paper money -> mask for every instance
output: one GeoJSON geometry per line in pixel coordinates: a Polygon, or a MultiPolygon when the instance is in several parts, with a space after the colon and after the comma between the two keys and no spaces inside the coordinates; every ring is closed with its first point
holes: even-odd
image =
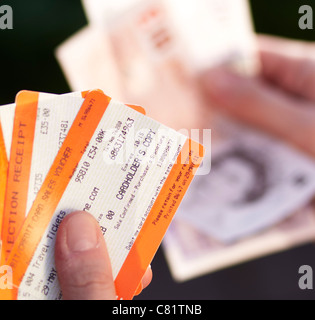
{"type": "Polygon", "coordinates": [[[257,49],[254,32],[249,3],[247,0],[198,0],[197,2],[193,0],[120,0],[115,2],[106,0],[82,0],[90,24],[102,28],[106,28],[111,21],[116,20],[119,25],[123,24],[122,20],[135,14],[135,8],[144,7],[148,6],[152,8],[155,6],[163,7],[166,11],[168,16],[177,40],[181,42],[184,47],[183,53],[189,60],[189,65],[195,70],[201,70],[214,65],[225,63],[236,63],[242,72],[247,72],[251,74],[257,70],[257,49]]]}
{"type": "Polygon", "coordinates": [[[92,26],[86,26],[59,46],[55,51],[56,57],[72,90],[80,92],[92,88],[100,88],[109,95],[118,99],[122,98],[119,75],[116,68],[115,60],[113,56],[111,46],[107,34],[92,26]]]}
{"type": "MultiPolygon", "coordinates": [[[[200,73],[209,68],[224,64],[244,74],[255,75],[259,69],[259,61],[248,0],[184,0],[122,0],[118,1],[100,0],[82,0],[88,19],[89,25],[59,47],[57,51],[57,57],[73,90],[77,91],[92,87],[100,88],[110,95],[128,103],[145,105],[149,116],[177,130],[196,128],[209,128],[212,115],[211,107],[203,99],[197,80],[200,73]],[[89,73],[84,66],[89,65],[89,73]]],[[[217,239],[224,257],[226,247],[223,243],[239,242],[243,238],[266,229],[286,219],[307,202],[314,192],[314,167],[310,160],[286,146],[260,135],[242,134],[237,130],[232,133],[223,133],[224,139],[213,148],[213,156],[212,171],[208,177],[198,177],[187,194],[187,198],[181,206],[180,219],[194,226],[196,233],[205,234],[207,238],[217,239]],[[223,216],[214,210],[209,214],[210,208],[220,208],[223,216]],[[231,140],[227,137],[234,134],[237,139],[231,140]],[[210,186],[214,192],[206,193],[210,186]],[[256,177],[259,183],[252,183],[256,177]],[[234,188],[229,179],[235,182],[234,188]],[[216,164],[222,162],[222,166],[216,164]]],[[[266,249],[272,251],[274,247],[285,247],[277,243],[266,249]]],[[[231,264],[230,258],[226,258],[222,266],[231,264]]],[[[241,261],[245,256],[241,254],[237,261],[241,261]]],[[[212,162],[209,157],[207,166],[212,162]]],[[[211,127],[217,135],[217,129],[211,127]]]]}
{"type": "MultiPolygon", "coordinates": [[[[199,14],[204,11],[205,3],[188,1],[181,3],[177,1],[151,0],[131,0],[119,1],[89,0],[83,2],[91,28],[99,30],[104,36],[99,36],[99,41],[103,42],[106,35],[106,46],[111,48],[110,59],[103,49],[103,58],[98,61],[108,60],[111,66],[104,74],[107,78],[102,79],[99,70],[95,68],[96,77],[92,71],[88,74],[80,70],[83,64],[95,65],[97,60],[96,45],[88,46],[84,44],[89,36],[79,38],[79,35],[60,46],[57,55],[73,90],[83,90],[82,86],[93,84],[107,92],[111,87],[105,88],[109,78],[118,79],[121,94],[118,99],[146,106],[148,116],[176,129],[206,128],[209,115],[209,106],[204,103],[196,77],[204,69],[219,63],[242,65],[242,71],[251,69],[254,74],[256,70],[253,61],[255,55],[257,61],[253,29],[250,23],[250,16],[247,9],[247,0],[238,0],[237,13],[233,13],[232,1],[225,2],[224,6],[218,6],[218,1],[211,0],[207,10],[210,16],[199,14]],[[188,24],[182,24],[192,5],[195,9],[189,17],[191,29],[198,33],[189,41],[186,35],[188,24]],[[236,35],[236,29],[239,40],[231,42],[231,37],[213,37],[215,23],[215,30],[236,35]],[[84,52],[89,52],[89,56],[94,58],[87,58],[87,54],[77,54],[75,59],[71,59],[83,45],[84,52]],[[215,21],[210,25],[208,19],[213,16],[219,16],[215,21]],[[221,19],[222,14],[227,17],[221,19]]],[[[116,96],[110,91],[109,95],[116,96]]]]}
{"type": "Polygon", "coordinates": [[[165,0],[165,4],[175,25],[178,35],[185,44],[187,55],[191,56],[190,62],[195,70],[203,71],[204,69],[223,64],[229,65],[238,71],[245,74],[252,75],[256,74],[259,68],[259,62],[257,56],[257,48],[253,25],[250,10],[249,2],[246,0],[190,0],[165,0]]]}
{"type": "Polygon", "coordinates": [[[224,243],[230,243],[253,234],[278,223],[300,208],[308,204],[315,193],[315,161],[282,142],[274,138],[237,124],[222,120],[220,125],[212,130],[221,132],[221,141],[212,140],[211,171],[208,175],[196,177],[187,196],[184,200],[179,210],[179,216],[204,233],[224,243]]]}
{"type": "Polygon", "coordinates": [[[225,268],[270,254],[291,248],[315,240],[315,209],[311,207],[300,210],[290,217],[282,222],[263,232],[230,245],[223,244],[208,236],[203,234],[192,226],[178,219],[173,222],[163,242],[163,248],[172,275],[175,280],[181,282],[186,281],[225,268]]]}

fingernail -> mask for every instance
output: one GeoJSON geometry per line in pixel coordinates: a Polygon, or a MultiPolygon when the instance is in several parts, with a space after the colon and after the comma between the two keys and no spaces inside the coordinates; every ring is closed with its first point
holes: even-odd
{"type": "Polygon", "coordinates": [[[96,226],[93,218],[86,213],[79,213],[74,215],[67,221],[66,231],[67,245],[70,252],[81,252],[90,250],[96,248],[98,244],[98,240],[96,226]]]}

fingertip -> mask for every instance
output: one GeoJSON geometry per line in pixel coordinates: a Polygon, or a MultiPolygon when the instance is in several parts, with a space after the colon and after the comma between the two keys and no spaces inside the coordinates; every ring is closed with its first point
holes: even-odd
{"type": "Polygon", "coordinates": [[[63,298],[71,300],[99,300],[116,299],[114,283],[112,273],[110,260],[104,239],[97,222],[92,215],[85,212],[74,212],[65,217],[60,226],[57,235],[55,249],[55,262],[61,289],[63,293],[63,298]]]}
{"type": "Polygon", "coordinates": [[[152,270],[151,265],[150,265],[147,270],[142,280],[142,284],[143,288],[144,289],[149,286],[149,285],[152,281],[153,277],[153,273],[152,270]]]}
{"type": "Polygon", "coordinates": [[[137,289],[135,294],[136,296],[141,294],[142,291],[147,287],[148,287],[152,280],[153,276],[152,270],[150,265],[147,269],[137,289]]]}

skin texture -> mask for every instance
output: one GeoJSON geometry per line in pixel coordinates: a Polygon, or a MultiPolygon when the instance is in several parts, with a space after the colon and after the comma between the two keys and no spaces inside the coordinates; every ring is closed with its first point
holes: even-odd
{"type": "MultiPolygon", "coordinates": [[[[59,228],[57,235],[55,249],[55,260],[58,276],[63,295],[64,300],[115,300],[116,296],[110,261],[104,238],[97,222],[92,215],[85,212],[75,212],[65,217],[59,228]]],[[[148,286],[152,279],[152,272],[150,267],[146,273],[139,288],[140,290],[148,286]]]]}
{"type": "Polygon", "coordinates": [[[213,107],[231,117],[239,120],[247,124],[272,134],[290,143],[310,155],[315,157],[315,99],[315,44],[288,40],[267,36],[259,36],[258,40],[261,63],[261,70],[259,76],[252,78],[244,77],[222,68],[213,69],[204,73],[201,78],[201,84],[206,97],[211,103],[213,107]]]}

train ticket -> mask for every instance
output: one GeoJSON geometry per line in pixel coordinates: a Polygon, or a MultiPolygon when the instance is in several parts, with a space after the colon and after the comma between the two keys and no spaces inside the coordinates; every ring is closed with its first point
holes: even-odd
{"type": "Polygon", "coordinates": [[[35,199],[19,233],[7,261],[13,271],[13,281],[18,299],[62,299],[57,277],[51,276],[55,272],[54,257],[54,243],[59,224],[68,213],[77,210],[89,211],[98,221],[106,241],[112,265],[118,299],[128,299],[132,298],[166,231],[202,159],[204,151],[202,146],[179,133],[108,97],[99,91],[92,91],[86,97],[35,199]]]}
{"type": "MultiPolygon", "coordinates": [[[[8,168],[8,176],[5,188],[8,189],[4,203],[3,216],[2,240],[3,244],[2,259],[2,263],[4,263],[11,249],[18,231],[24,220],[49,169],[71,126],[76,115],[84,100],[87,91],[81,92],[77,92],[61,95],[54,95],[43,93],[24,91],[18,94],[16,105],[12,104],[2,109],[1,118],[4,126],[3,135],[9,161],[8,168]],[[13,151],[12,157],[10,154],[11,147],[13,151]]],[[[130,106],[139,112],[144,113],[143,108],[135,106],[130,106]]]]}

